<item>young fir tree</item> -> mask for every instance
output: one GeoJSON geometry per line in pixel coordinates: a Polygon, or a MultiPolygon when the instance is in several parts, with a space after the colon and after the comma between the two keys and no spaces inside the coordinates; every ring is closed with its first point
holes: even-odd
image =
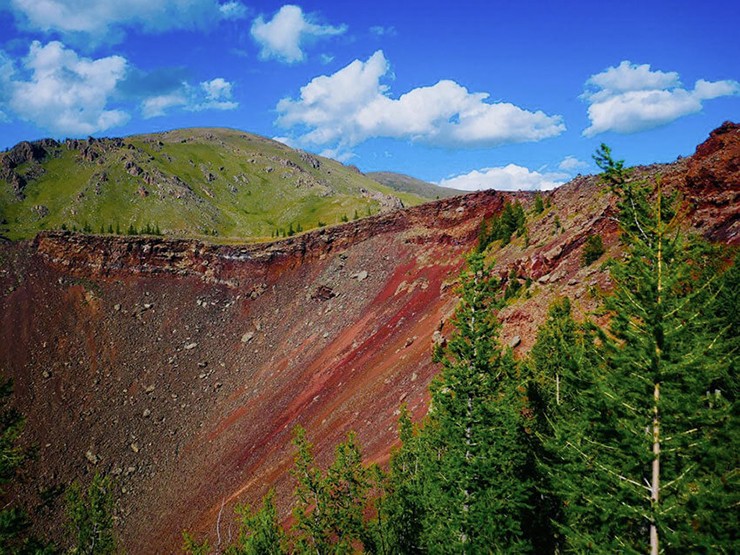
{"type": "Polygon", "coordinates": [[[67,493],[67,513],[69,530],[72,536],[73,546],[69,553],[78,554],[101,555],[115,553],[116,549],[113,521],[113,503],[111,479],[96,473],[87,491],[83,491],[82,487],[77,483],[72,484],[67,493]]]}
{"type": "Polygon", "coordinates": [[[323,553],[328,552],[330,545],[330,533],[327,521],[327,503],[321,470],[315,467],[313,452],[313,447],[306,437],[304,428],[297,426],[294,431],[293,443],[297,450],[292,471],[297,483],[294,493],[295,501],[293,512],[294,521],[293,532],[296,539],[296,552],[301,553],[323,553]]]}
{"type": "Polygon", "coordinates": [[[548,421],[557,418],[561,407],[567,411],[567,407],[587,384],[588,369],[599,363],[599,356],[595,350],[594,341],[603,337],[593,325],[576,323],[572,315],[571,304],[567,296],[554,301],[550,307],[545,322],[538,330],[536,340],[529,354],[528,365],[531,371],[532,387],[540,405],[538,410],[548,421]]]}
{"type": "Polygon", "coordinates": [[[316,468],[312,452],[312,446],[305,437],[305,430],[298,425],[295,432],[294,443],[297,449],[293,474],[298,481],[295,491],[296,503],[293,513],[294,517],[295,549],[297,553],[351,553],[371,537],[364,518],[370,484],[368,470],[362,465],[359,445],[354,434],[350,433],[346,441],[337,446],[335,460],[325,473],[316,468]]]}
{"type": "Polygon", "coordinates": [[[19,444],[24,425],[24,417],[10,405],[12,394],[12,380],[0,378],[0,497],[2,504],[0,511],[0,554],[32,554],[55,553],[54,546],[44,544],[31,535],[31,523],[26,512],[15,504],[14,500],[9,496],[6,488],[16,482],[23,466],[29,459],[29,452],[19,444]]]}
{"type": "MultiPolygon", "coordinates": [[[[14,481],[20,468],[27,459],[27,454],[18,444],[19,438],[23,429],[24,421],[20,413],[8,405],[12,392],[12,381],[3,379],[0,383],[0,405],[3,409],[0,413],[0,488],[0,495],[6,496],[5,487],[14,481]]],[[[25,532],[29,526],[29,522],[25,513],[4,499],[3,507],[0,511],[0,552],[12,553],[18,550],[25,532]]]]}
{"type": "Polygon", "coordinates": [[[399,422],[399,434],[402,446],[392,453],[389,472],[384,484],[385,495],[379,508],[376,526],[378,528],[379,546],[375,551],[379,553],[393,553],[416,554],[423,553],[421,536],[424,517],[424,509],[422,437],[418,428],[412,422],[407,408],[403,405],[399,422]]]}
{"type": "Polygon", "coordinates": [[[277,512],[274,502],[274,490],[271,490],[263,499],[262,507],[254,511],[247,505],[238,506],[235,511],[240,518],[240,531],[235,545],[227,547],[224,553],[228,555],[280,555],[287,552],[285,534],[278,521],[277,512]]]}
{"type": "Polygon", "coordinates": [[[348,436],[346,441],[338,445],[335,450],[335,460],[327,470],[325,478],[325,486],[327,490],[327,515],[334,539],[334,546],[335,552],[352,552],[354,547],[364,542],[368,536],[364,515],[368,500],[368,494],[370,487],[370,481],[369,470],[362,465],[360,446],[355,435],[352,431],[348,436]]]}
{"type": "Polygon", "coordinates": [[[541,494],[537,497],[535,514],[531,524],[537,553],[556,553],[562,546],[562,536],[558,528],[563,519],[562,500],[551,477],[553,466],[557,464],[557,450],[559,446],[553,435],[553,426],[558,427],[562,418],[568,419],[577,403],[586,400],[583,392],[588,390],[592,368],[598,368],[599,359],[593,342],[600,336],[592,325],[577,323],[572,317],[570,300],[566,297],[554,301],[549,309],[546,320],[538,330],[536,340],[529,354],[526,366],[530,371],[528,392],[533,414],[532,428],[534,436],[533,449],[539,463],[536,478],[536,489],[541,494]]]}
{"type": "Polygon", "coordinates": [[[469,257],[467,269],[462,276],[461,301],[453,321],[457,329],[444,350],[442,373],[431,387],[432,398],[431,407],[420,438],[422,462],[421,491],[421,541],[423,550],[456,553],[506,552],[513,553],[531,551],[531,544],[524,534],[524,523],[529,515],[532,491],[530,475],[531,453],[525,431],[525,400],[516,365],[510,352],[503,352],[496,340],[499,325],[494,314],[501,303],[496,298],[498,282],[491,275],[481,254],[477,253],[469,257]]]}
{"type": "Polygon", "coordinates": [[[543,195],[539,192],[535,194],[535,199],[534,204],[533,211],[536,215],[540,214],[544,211],[545,207],[542,196],[543,195]]]}
{"type": "Polygon", "coordinates": [[[562,410],[554,427],[557,462],[552,469],[552,480],[563,500],[565,547],[573,551],[697,553],[736,552],[734,534],[737,527],[737,427],[733,405],[736,385],[728,325],[712,316],[721,279],[705,264],[711,257],[700,257],[679,229],[675,200],[649,187],[629,181],[622,162],[615,162],[604,145],[594,158],[619,197],[619,223],[625,251],[624,260],[611,267],[616,290],[606,303],[612,314],[611,339],[602,343],[603,363],[592,369],[581,392],[562,410]]]}

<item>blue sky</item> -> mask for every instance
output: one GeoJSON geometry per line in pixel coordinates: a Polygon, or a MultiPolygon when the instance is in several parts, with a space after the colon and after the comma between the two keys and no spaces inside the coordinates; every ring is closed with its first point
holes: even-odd
{"type": "Polygon", "coordinates": [[[729,1],[592,2],[402,1],[346,2],[308,1],[295,4],[233,0],[0,0],[0,148],[43,137],[119,136],[194,126],[227,126],[253,132],[357,165],[362,171],[393,170],[457,188],[547,189],[579,173],[594,172],[591,155],[602,141],[630,164],[670,161],[691,152],[723,120],[740,121],[740,39],[737,33],[740,5],[729,1]]]}

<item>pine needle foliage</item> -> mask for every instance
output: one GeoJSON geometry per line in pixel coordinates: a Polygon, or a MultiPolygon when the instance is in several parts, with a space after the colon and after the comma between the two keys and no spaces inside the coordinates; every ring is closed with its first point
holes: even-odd
{"type": "Polygon", "coordinates": [[[513,203],[506,201],[501,212],[490,219],[490,226],[484,219],[481,223],[479,231],[478,252],[483,252],[489,245],[495,241],[501,241],[500,246],[502,247],[507,245],[515,234],[521,236],[525,234],[526,230],[526,215],[522,206],[519,200],[513,203]]]}
{"type": "Polygon", "coordinates": [[[407,552],[476,553],[492,551],[515,553],[529,552],[532,548],[523,526],[531,509],[531,459],[525,427],[526,398],[511,351],[501,349],[497,339],[499,325],[496,314],[501,305],[498,280],[493,277],[481,254],[470,255],[466,269],[461,277],[460,302],[453,320],[456,330],[442,352],[442,371],[431,387],[432,400],[429,414],[420,428],[414,429],[406,416],[401,420],[402,449],[393,457],[389,505],[395,509],[394,516],[403,522],[404,530],[398,525],[394,536],[407,552]]]}
{"type": "Polygon", "coordinates": [[[710,257],[699,254],[707,248],[683,236],[675,197],[664,194],[660,187],[630,181],[621,161],[612,160],[610,151],[604,145],[594,158],[619,197],[619,222],[626,258],[610,267],[616,288],[605,304],[612,316],[610,336],[598,350],[604,361],[592,367],[578,396],[562,410],[554,428],[557,462],[552,469],[553,484],[565,502],[563,529],[568,550],[596,550],[631,553],[688,552],[733,552],[732,536],[737,524],[733,505],[736,501],[738,436],[734,406],[736,383],[728,324],[715,320],[716,299],[724,286],[710,257]]]}
{"type": "Polygon", "coordinates": [[[83,490],[79,483],[73,483],[67,491],[67,510],[68,524],[73,543],[70,553],[74,554],[97,555],[111,554],[116,552],[116,541],[114,533],[112,484],[110,478],[96,473],[87,490],[83,490]]]}
{"type": "Polygon", "coordinates": [[[239,535],[236,544],[229,547],[223,552],[227,555],[280,555],[286,552],[286,536],[278,520],[277,511],[274,501],[274,490],[270,490],[263,499],[262,506],[258,509],[252,511],[248,505],[241,505],[236,508],[236,513],[240,519],[239,535]]]}
{"type": "Polygon", "coordinates": [[[0,497],[4,501],[0,513],[0,554],[33,554],[54,553],[54,547],[40,541],[32,535],[31,522],[25,510],[18,506],[8,492],[12,485],[17,482],[19,473],[30,458],[29,451],[21,446],[20,441],[24,426],[24,419],[21,413],[12,406],[12,380],[0,378],[0,497]]]}
{"type": "Polygon", "coordinates": [[[352,553],[369,535],[364,515],[370,484],[368,470],[362,465],[360,448],[355,435],[350,433],[346,441],[336,447],[334,463],[324,473],[315,465],[311,443],[307,440],[304,429],[299,426],[294,431],[294,444],[296,448],[295,463],[292,473],[296,480],[293,534],[295,553],[352,553]]]}

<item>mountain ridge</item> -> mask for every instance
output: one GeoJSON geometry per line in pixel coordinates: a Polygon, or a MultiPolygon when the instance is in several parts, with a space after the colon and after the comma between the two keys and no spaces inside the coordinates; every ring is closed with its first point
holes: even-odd
{"type": "Polygon", "coordinates": [[[166,235],[211,238],[221,240],[263,239],[327,225],[422,202],[423,198],[413,194],[395,191],[336,161],[293,149],[277,141],[233,129],[215,128],[192,128],[118,138],[55,141],[51,139],[20,143],[0,156],[0,233],[12,239],[28,238],[45,229],[72,229],[119,234],[155,226],[166,235]]]}
{"type": "Polygon", "coordinates": [[[465,191],[449,188],[430,183],[408,175],[400,173],[388,171],[375,171],[364,174],[377,181],[398,191],[415,194],[430,200],[455,196],[467,193],[465,191]]]}

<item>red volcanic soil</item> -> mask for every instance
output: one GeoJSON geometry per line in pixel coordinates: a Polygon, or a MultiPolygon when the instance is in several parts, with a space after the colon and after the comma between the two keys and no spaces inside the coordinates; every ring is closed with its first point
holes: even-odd
{"type": "MultiPolygon", "coordinates": [[[[215,246],[192,241],[44,233],[31,242],[0,245],[0,371],[14,378],[17,405],[27,417],[26,441],[39,449],[19,492],[56,536],[60,533],[62,500],[52,495],[57,487],[100,471],[115,476],[118,529],[126,552],[135,553],[178,553],[183,528],[214,537],[222,506],[221,535],[227,538],[234,503],[255,500],[275,486],[281,513],[288,514],[290,503],[291,430],[297,423],[306,427],[320,464],[328,464],[335,446],[349,430],[356,430],[368,461],[386,462],[395,439],[399,406],[405,402],[417,419],[426,411],[427,385],[439,368],[430,360],[433,337],[451,333],[447,321],[456,303],[454,281],[467,253],[475,244],[480,219],[498,212],[506,199],[519,198],[529,209],[531,195],[484,192],[448,199],[298,236],[285,241],[261,245],[215,246]]],[[[514,268],[520,281],[530,278],[534,284],[502,312],[502,341],[526,352],[551,300],[558,295],[570,295],[582,315],[596,308],[595,291],[609,287],[609,275],[598,263],[583,269],[580,264],[581,247],[590,233],[602,234],[610,256],[619,256],[612,197],[596,177],[582,177],[548,195],[553,207],[540,215],[528,214],[528,243],[521,237],[496,253],[496,271],[506,280],[514,268]]],[[[725,124],[693,156],[671,165],[638,168],[638,178],[661,174],[667,187],[679,188],[687,200],[687,224],[714,240],[737,244],[740,137],[737,125],[725,124]]]]}

